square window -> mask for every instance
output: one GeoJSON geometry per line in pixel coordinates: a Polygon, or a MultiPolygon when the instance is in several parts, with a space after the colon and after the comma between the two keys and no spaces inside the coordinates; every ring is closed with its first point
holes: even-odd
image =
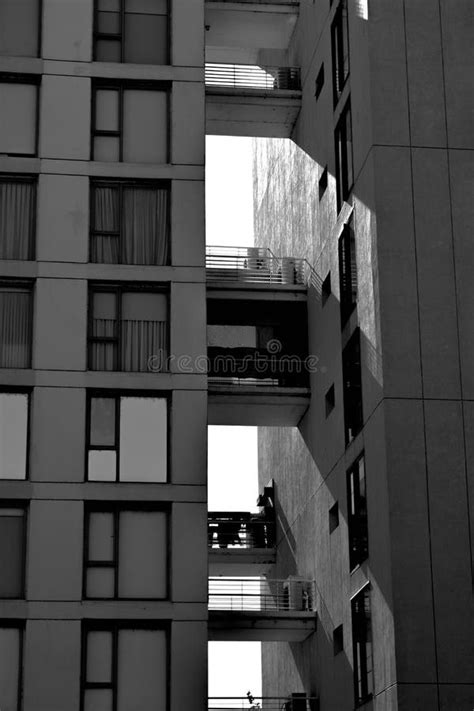
{"type": "Polygon", "coordinates": [[[0,260],[34,260],[34,244],[36,213],[36,179],[32,177],[5,175],[0,177],[0,260]]]}
{"type": "Polygon", "coordinates": [[[326,419],[330,414],[335,406],[335,389],[333,384],[326,393],[325,398],[325,403],[326,419]]]}
{"type": "Polygon", "coordinates": [[[0,508],[0,569],[2,573],[0,577],[0,598],[22,598],[24,594],[24,577],[26,522],[26,512],[24,508],[12,505],[11,507],[2,504],[0,508]]]}
{"type": "Polygon", "coordinates": [[[29,395],[25,393],[0,393],[0,480],[25,480],[27,473],[28,426],[29,412],[29,395]]]}
{"type": "Polygon", "coordinates": [[[344,648],[343,643],[343,625],[340,625],[333,630],[333,650],[334,656],[342,652],[344,648]]]}
{"type": "Polygon", "coordinates": [[[0,75],[0,104],[2,110],[0,118],[0,153],[12,156],[35,156],[37,151],[37,119],[38,97],[38,84],[31,78],[15,74],[13,78],[0,75]]]}
{"type": "Polygon", "coordinates": [[[338,502],[335,502],[329,510],[329,533],[331,534],[339,525],[339,509],[338,502]]]}
{"type": "Polygon", "coordinates": [[[315,83],[315,95],[316,99],[318,99],[320,95],[324,85],[324,63],[323,63],[318,73],[315,83]]]}
{"type": "Polygon", "coordinates": [[[318,182],[318,188],[319,200],[321,201],[325,193],[328,186],[328,170],[327,166],[326,166],[323,171],[318,182]]]}
{"type": "Polygon", "coordinates": [[[322,284],[321,292],[322,298],[322,306],[324,306],[329,298],[332,292],[331,289],[331,275],[329,271],[328,273],[322,284]]]}

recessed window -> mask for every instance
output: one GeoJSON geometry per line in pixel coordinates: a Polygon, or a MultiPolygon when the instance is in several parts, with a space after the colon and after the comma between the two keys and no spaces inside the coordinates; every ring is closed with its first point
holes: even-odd
{"type": "Polygon", "coordinates": [[[32,295],[31,288],[27,283],[2,281],[0,285],[0,368],[31,368],[32,313],[32,295]]]}
{"type": "Polygon", "coordinates": [[[332,292],[331,287],[331,275],[329,271],[322,284],[321,290],[322,302],[323,307],[328,300],[332,292]]]}
{"type": "Polygon", "coordinates": [[[325,193],[328,186],[328,171],[327,166],[326,166],[321,174],[321,175],[318,182],[318,186],[319,200],[321,201],[325,193]]]}
{"type": "Polygon", "coordinates": [[[34,57],[38,56],[39,40],[39,34],[40,0],[1,0],[0,5],[0,55],[34,57]]]}
{"type": "Polygon", "coordinates": [[[327,418],[335,407],[335,389],[333,383],[326,393],[325,398],[325,406],[326,416],[327,418]]]}
{"type": "Polygon", "coordinates": [[[357,304],[358,292],[358,281],[356,255],[355,233],[353,227],[353,218],[351,214],[350,220],[344,227],[338,244],[339,260],[340,298],[341,326],[344,327],[355,308],[357,304]]]}
{"type": "Polygon", "coordinates": [[[350,570],[352,571],[368,557],[368,529],[365,463],[364,456],[361,456],[347,472],[348,525],[350,570]]]}
{"type": "Polygon", "coordinates": [[[26,512],[24,507],[1,504],[0,509],[0,598],[22,598],[24,594],[24,576],[26,519],[26,512]]]}
{"type": "Polygon", "coordinates": [[[336,179],[337,201],[337,210],[339,214],[343,202],[347,200],[353,187],[353,163],[352,140],[352,129],[351,108],[349,100],[341,113],[341,114],[335,130],[336,179]]]}
{"type": "Polygon", "coordinates": [[[150,83],[123,84],[98,82],[94,85],[93,100],[93,137],[92,154],[93,160],[110,162],[156,163],[163,164],[168,162],[168,92],[163,86],[150,83]]]}
{"type": "Polygon", "coordinates": [[[101,0],[95,0],[95,8],[94,57],[95,61],[136,63],[145,64],[168,64],[168,0],[101,0]]]}
{"type": "Polygon", "coordinates": [[[318,99],[320,95],[324,85],[324,63],[323,63],[318,73],[315,83],[315,95],[316,99],[318,99]]]}
{"type": "Polygon", "coordinates": [[[145,183],[128,184],[124,182],[94,181],[91,186],[91,261],[99,263],[124,264],[164,265],[169,263],[169,186],[145,183]]]}
{"type": "Polygon", "coordinates": [[[83,642],[84,648],[82,677],[82,711],[90,711],[118,709],[133,709],[142,710],[167,708],[168,666],[168,639],[167,631],[139,622],[122,624],[87,624],[84,628],[83,642]]]}
{"type": "Polygon", "coordinates": [[[38,87],[37,82],[34,78],[17,75],[0,75],[0,104],[2,108],[0,138],[0,153],[12,156],[35,156],[37,151],[37,119],[38,87]]]}
{"type": "Polygon", "coordinates": [[[153,482],[158,483],[167,482],[168,407],[166,398],[153,397],[93,395],[89,400],[88,457],[88,481],[153,482]]]}
{"type": "Polygon", "coordinates": [[[345,432],[346,444],[350,443],[362,428],[363,422],[362,393],[361,364],[360,341],[360,332],[358,328],[351,337],[343,351],[342,355],[343,375],[343,392],[344,410],[345,432]]]}
{"type": "Polygon", "coordinates": [[[341,95],[349,75],[349,38],[348,15],[348,5],[347,0],[341,0],[335,14],[331,29],[332,60],[333,68],[333,89],[334,105],[336,104],[341,95]]]}
{"type": "Polygon", "coordinates": [[[86,563],[84,587],[85,597],[99,599],[165,599],[168,594],[167,561],[168,538],[167,533],[167,512],[157,510],[149,510],[145,507],[124,509],[110,506],[87,511],[86,517],[86,563]]]}
{"type": "Polygon", "coordinates": [[[134,290],[128,287],[96,287],[92,288],[90,297],[91,305],[91,316],[89,332],[89,366],[91,370],[140,372],[155,372],[165,369],[168,352],[168,298],[165,292],[134,290]]]}
{"type": "Polygon", "coordinates": [[[27,461],[27,445],[29,406],[29,396],[25,393],[0,393],[0,480],[22,480],[26,479],[27,461]]]}
{"type": "Polygon", "coordinates": [[[22,685],[22,662],[23,628],[16,623],[5,620],[0,620],[0,702],[2,710],[9,711],[20,711],[21,707],[22,685]]]}
{"type": "Polygon", "coordinates": [[[333,652],[334,656],[342,652],[344,648],[343,641],[343,625],[340,625],[334,629],[333,634],[333,652]]]}
{"type": "Polygon", "coordinates": [[[335,502],[329,510],[329,533],[331,534],[339,525],[339,509],[338,502],[335,502]]]}
{"type": "Polygon", "coordinates": [[[371,618],[370,589],[368,585],[351,600],[352,625],[353,657],[354,683],[354,693],[356,706],[362,705],[373,696],[373,656],[372,641],[371,618]]]}
{"type": "Polygon", "coordinates": [[[36,179],[31,177],[0,175],[0,260],[32,260],[34,256],[34,239],[36,216],[36,179]]]}

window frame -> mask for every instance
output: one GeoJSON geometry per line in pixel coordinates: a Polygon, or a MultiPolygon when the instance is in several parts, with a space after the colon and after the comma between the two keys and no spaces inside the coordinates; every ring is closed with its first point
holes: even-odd
{"type": "MultiPolygon", "coordinates": [[[[164,190],[166,189],[168,193],[168,209],[167,220],[168,242],[168,259],[166,263],[162,265],[144,264],[125,265],[128,266],[155,266],[166,267],[172,264],[171,214],[172,195],[171,194],[172,184],[170,180],[125,179],[112,179],[90,178],[89,185],[89,202],[90,206],[89,215],[89,232],[88,255],[88,262],[96,264],[104,264],[104,262],[92,262],[91,259],[93,239],[97,234],[116,235],[119,242],[119,249],[121,256],[123,252],[122,216],[123,218],[123,194],[125,189],[130,188],[152,188],[164,190]],[[118,231],[99,231],[94,229],[95,221],[95,209],[94,190],[98,187],[118,188],[119,192],[119,202],[118,231]]],[[[122,265],[126,263],[121,261],[113,264],[114,266],[118,264],[122,265]]]]}
{"type": "Polygon", "coordinates": [[[333,88],[333,105],[336,106],[348,82],[350,75],[350,51],[349,28],[349,10],[347,0],[340,0],[335,12],[331,25],[331,48],[333,88]],[[347,75],[344,71],[345,57],[345,51],[347,51],[347,75]],[[347,47],[345,47],[344,40],[345,35],[347,38],[347,47]]]}
{"type": "Polygon", "coordinates": [[[32,411],[33,388],[24,388],[13,386],[0,386],[0,394],[25,395],[27,396],[27,416],[26,439],[25,475],[24,479],[14,479],[0,478],[0,482],[5,481],[12,482],[29,481],[30,469],[30,453],[31,433],[32,411]]]}
{"type": "Polygon", "coordinates": [[[20,601],[26,599],[26,584],[27,580],[26,567],[27,558],[28,536],[29,510],[29,503],[23,500],[9,499],[0,499],[0,512],[4,509],[14,509],[21,510],[23,513],[22,541],[21,542],[22,547],[21,564],[22,575],[21,580],[21,596],[17,597],[10,596],[6,597],[0,596],[0,600],[20,601]]]}
{"type": "Polygon", "coordinates": [[[82,599],[86,600],[106,602],[113,601],[144,601],[149,602],[170,600],[171,582],[170,578],[171,548],[171,510],[169,505],[161,502],[130,502],[126,501],[120,502],[112,502],[85,502],[84,509],[83,581],[82,590],[82,599]],[[166,514],[166,591],[163,597],[128,597],[119,595],[119,569],[120,563],[119,556],[120,534],[120,514],[126,512],[157,512],[166,514]],[[113,515],[114,544],[114,561],[89,561],[90,519],[92,513],[108,513],[113,515]],[[107,568],[114,570],[114,595],[110,597],[91,597],[87,595],[87,573],[90,568],[107,568]]]}
{"type": "MultiPolygon", "coordinates": [[[[87,370],[91,372],[106,372],[136,374],[145,372],[150,375],[151,371],[126,371],[121,368],[120,348],[121,344],[122,300],[124,293],[144,293],[148,294],[155,293],[167,296],[167,317],[166,340],[167,352],[169,356],[170,336],[170,295],[169,290],[164,284],[144,282],[143,284],[122,282],[89,282],[88,292],[87,335],[87,370]],[[117,326],[117,336],[94,337],[92,334],[94,317],[94,298],[95,293],[114,293],[116,297],[116,314],[115,319],[117,326]],[[114,360],[114,370],[104,371],[92,368],[92,347],[93,343],[111,343],[115,345],[114,360]]],[[[164,367],[159,373],[168,372],[164,367]]]]}
{"type": "Polygon", "coordinates": [[[85,462],[85,475],[84,480],[93,484],[120,484],[121,486],[129,484],[137,486],[160,486],[169,484],[171,480],[171,438],[172,420],[171,393],[164,391],[149,391],[131,390],[127,391],[107,390],[88,390],[86,404],[86,431],[85,462]],[[166,468],[167,476],[165,482],[150,482],[124,481],[120,479],[120,403],[122,397],[165,399],[167,411],[167,428],[166,439],[167,447],[166,468]],[[116,446],[100,446],[91,445],[91,403],[94,398],[115,398],[115,438],[116,446]],[[116,477],[114,481],[96,480],[89,479],[89,451],[116,451],[116,477]]]}
{"type": "Polygon", "coordinates": [[[347,522],[349,553],[349,564],[351,573],[355,571],[369,557],[368,526],[367,485],[367,476],[364,451],[363,450],[346,472],[347,502],[347,522]],[[359,483],[361,462],[363,469],[363,477],[365,497],[360,497],[360,485],[359,483]],[[361,498],[365,498],[365,511],[359,512],[357,503],[361,498]],[[352,493],[354,490],[354,508],[352,505],[352,493]],[[357,483],[357,487],[351,485],[353,481],[357,483]],[[366,542],[364,546],[360,545],[362,541],[366,542]],[[355,547],[353,543],[357,544],[355,547]]]}
{"type": "Polygon", "coordinates": [[[33,340],[34,328],[34,301],[35,291],[34,293],[35,284],[34,280],[26,279],[12,279],[0,277],[0,290],[7,290],[16,291],[19,293],[29,293],[29,298],[28,315],[30,328],[29,339],[28,366],[24,368],[20,366],[8,367],[0,366],[0,372],[3,370],[22,370],[24,371],[32,369],[33,340]]]}
{"type": "Polygon", "coordinates": [[[25,642],[24,638],[25,634],[25,620],[16,618],[0,618],[0,629],[13,629],[18,630],[19,636],[18,675],[17,707],[16,711],[21,711],[23,707],[23,692],[24,670],[24,652],[25,642]]]}
{"type": "Polygon", "coordinates": [[[124,163],[123,155],[124,141],[124,93],[128,90],[162,92],[166,93],[166,102],[167,106],[166,117],[166,125],[167,163],[170,159],[170,100],[171,86],[170,82],[155,80],[145,80],[93,79],[91,90],[90,161],[105,162],[112,165],[116,163],[124,163]],[[118,91],[118,130],[96,129],[97,90],[118,91]],[[110,137],[117,137],[119,141],[119,157],[117,161],[101,161],[94,157],[95,138],[99,136],[110,137]]]}
{"type": "Polygon", "coordinates": [[[369,581],[351,597],[351,627],[352,637],[353,661],[354,704],[356,708],[360,707],[373,698],[373,691],[368,690],[371,685],[373,690],[374,682],[374,658],[373,651],[372,620],[371,585],[369,581]],[[367,651],[364,657],[365,675],[358,676],[358,665],[357,644],[363,644],[365,650],[368,644],[370,645],[371,668],[367,671],[367,662],[368,656],[367,651]],[[362,639],[357,636],[354,632],[363,630],[361,622],[362,615],[354,610],[361,596],[369,600],[369,616],[364,614],[364,627],[362,639]],[[367,692],[359,695],[359,686],[367,692]]]}
{"type": "Polygon", "coordinates": [[[351,99],[349,96],[339,115],[334,131],[335,162],[336,172],[336,200],[337,214],[339,214],[343,204],[348,200],[352,191],[354,184],[353,136],[351,99]],[[350,129],[350,141],[348,135],[348,122],[350,129]],[[349,176],[349,152],[351,170],[349,176]],[[350,149],[347,148],[350,142],[350,149]]]}
{"type": "Polygon", "coordinates": [[[113,711],[117,710],[118,692],[118,652],[119,634],[121,630],[165,631],[166,644],[166,707],[165,711],[169,711],[170,706],[171,634],[171,624],[169,620],[159,620],[154,619],[146,620],[117,619],[107,620],[88,619],[83,621],[81,627],[81,660],[80,683],[80,711],[84,711],[85,693],[86,689],[112,689],[112,707],[113,711]],[[112,638],[111,683],[95,682],[87,682],[88,632],[111,632],[112,638]]]}
{"type": "Polygon", "coordinates": [[[170,6],[170,0],[166,0],[167,34],[166,41],[167,39],[166,54],[167,62],[164,64],[145,64],[125,61],[126,27],[125,18],[126,14],[125,7],[126,0],[118,0],[120,7],[119,11],[120,19],[120,28],[118,33],[103,33],[98,30],[99,0],[94,0],[93,15],[93,62],[105,62],[105,60],[101,60],[97,58],[97,44],[98,40],[105,40],[118,42],[120,46],[120,62],[106,62],[114,64],[136,64],[139,66],[168,66],[170,62],[171,19],[170,6]]]}
{"type": "Polygon", "coordinates": [[[0,154],[7,157],[34,158],[38,156],[39,138],[39,130],[40,112],[39,108],[40,100],[41,75],[17,73],[6,73],[0,72],[0,84],[4,83],[9,84],[25,84],[35,87],[35,105],[34,128],[34,153],[13,153],[11,152],[0,154]]]}
{"type": "MultiPolygon", "coordinates": [[[[25,262],[32,261],[36,261],[36,253],[38,210],[38,188],[39,174],[24,173],[8,173],[0,172],[0,184],[24,183],[33,185],[33,197],[34,205],[31,217],[30,218],[30,239],[31,243],[30,248],[31,253],[28,259],[20,260],[25,262]]],[[[1,261],[20,261],[18,260],[0,260],[1,261]]]]}

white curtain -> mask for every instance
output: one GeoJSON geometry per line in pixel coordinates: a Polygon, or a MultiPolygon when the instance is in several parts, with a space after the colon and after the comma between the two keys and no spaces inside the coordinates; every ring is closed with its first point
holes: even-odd
{"type": "Polygon", "coordinates": [[[0,259],[27,260],[33,258],[33,237],[35,213],[35,190],[36,186],[32,183],[16,182],[0,182],[0,259]]]}
{"type": "MultiPolygon", "coordinates": [[[[138,372],[148,372],[150,368],[150,358],[156,356],[160,358],[162,363],[167,356],[167,323],[162,321],[123,320],[121,324],[122,332],[122,348],[121,359],[123,371],[138,372]]],[[[157,358],[153,360],[154,369],[156,370],[157,358]]]]}

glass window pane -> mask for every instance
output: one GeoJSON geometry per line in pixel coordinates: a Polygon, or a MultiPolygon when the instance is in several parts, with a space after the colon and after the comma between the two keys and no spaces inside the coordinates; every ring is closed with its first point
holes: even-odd
{"type": "Polygon", "coordinates": [[[95,130],[114,131],[118,131],[119,127],[119,91],[112,89],[97,89],[95,95],[96,106],[95,111],[95,130]]]}
{"type": "Polygon", "coordinates": [[[36,195],[35,184],[27,182],[0,182],[0,259],[15,259],[24,260],[31,259],[33,255],[33,239],[35,215],[36,195]]]}
{"type": "Polygon", "coordinates": [[[169,193],[168,189],[126,188],[123,192],[123,221],[122,228],[123,250],[123,262],[127,264],[168,264],[169,242],[169,193]]]}
{"type": "Polygon", "coordinates": [[[95,161],[114,162],[120,161],[120,145],[118,137],[110,136],[96,136],[94,139],[94,147],[93,156],[95,161]]]}
{"type": "Polygon", "coordinates": [[[124,292],[122,298],[122,320],[134,320],[167,321],[167,295],[158,293],[124,292]]]}
{"type": "Polygon", "coordinates": [[[98,11],[107,11],[111,12],[120,11],[120,0],[98,0],[98,11]]]}
{"type": "Polygon", "coordinates": [[[125,90],[124,95],[123,160],[127,162],[150,163],[168,163],[168,106],[167,93],[163,91],[139,90],[125,90]]]}
{"type": "Polygon", "coordinates": [[[93,295],[93,318],[96,319],[107,319],[105,320],[115,319],[117,311],[117,295],[113,292],[95,292],[93,295]]]}
{"type": "Polygon", "coordinates": [[[114,598],[115,590],[115,572],[113,568],[98,568],[94,567],[87,570],[86,598],[105,599],[109,599],[114,598]]]}
{"type": "Polygon", "coordinates": [[[26,475],[28,405],[28,394],[14,394],[0,393],[0,479],[25,479],[26,475]]]}
{"type": "Polygon", "coordinates": [[[116,452],[112,450],[90,450],[88,458],[88,481],[116,481],[116,452]]]}
{"type": "Polygon", "coordinates": [[[87,639],[87,658],[86,681],[89,683],[110,683],[112,679],[112,653],[113,635],[111,631],[98,630],[88,632],[87,639]]]}
{"type": "Polygon", "coordinates": [[[22,290],[0,289],[0,367],[9,368],[25,368],[30,367],[31,353],[31,294],[22,290]]]}
{"type": "Polygon", "coordinates": [[[91,512],[89,518],[89,546],[88,557],[89,561],[98,562],[111,562],[114,558],[114,515],[110,512],[91,512]]]}
{"type": "Polygon", "coordinates": [[[140,598],[164,598],[167,594],[167,516],[165,512],[128,511],[120,513],[119,559],[119,597],[140,598]]]}
{"type": "Polygon", "coordinates": [[[148,711],[152,709],[163,710],[167,708],[167,650],[166,633],[162,630],[139,630],[125,629],[119,631],[118,654],[118,702],[117,711],[148,711]]]}
{"type": "Polygon", "coordinates": [[[38,56],[39,17],[39,0],[1,0],[0,5],[0,55],[15,56],[38,56]]]}
{"type": "Polygon", "coordinates": [[[21,630],[13,628],[6,628],[4,627],[0,629],[0,708],[4,711],[17,711],[18,707],[18,690],[19,674],[21,662],[20,656],[21,652],[21,630]]]}
{"type": "Polygon", "coordinates": [[[129,63],[160,64],[168,64],[168,19],[166,15],[154,15],[127,13],[125,19],[124,60],[129,63]]]}
{"type": "Polygon", "coordinates": [[[91,405],[90,444],[94,446],[115,446],[115,414],[116,398],[91,398],[91,405]]]}
{"type": "Polygon", "coordinates": [[[116,34],[120,33],[120,13],[118,12],[99,11],[97,18],[97,30],[99,33],[110,34],[116,34]]]}
{"type": "Polygon", "coordinates": [[[99,185],[94,185],[94,211],[93,215],[94,219],[93,229],[99,232],[110,231],[118,231],[120,220],[120,195],[119,188],[115,187],[99,185]]]}
{"type": "Polygon", "coordinates": [[[107,62],[121,62],[121,44],[120,40],[114,39],[97,39],[95,45],[95,57],[96,61],[107,62]]]}
{"type": "Polygon", "coordinates": [[[84,711],[112,711],[113,706],[112,703],[113,695],[111,689],[86,689],[84,693],[84,711]]]}
{"type": "Polygon", "coordinates": [[[8,83],[0,83],[0,105],[2,109],[0,113],[0,153],[27,155],[34,155],[36,151],[36,119],[37,89],[36,85],[8,83]]]}
{"type": "Polygon", "coordinates": [[[125,0],[125,13],[158,14],[166,14],[168,7],[168,0],[125,0]]]}
{"type": "Polygon", "coordinates": [[[0,598],[18,598],[23,596],[24,545],[24,511],[21,509],[0,509],[0,598]]]}
{"type": "Polygon", "coordinates": [[[120,402],[121,415],[120,426],[120,481],[163,482],[167,481],[167,401],[162,398],[123,397],[120,402]]]}

